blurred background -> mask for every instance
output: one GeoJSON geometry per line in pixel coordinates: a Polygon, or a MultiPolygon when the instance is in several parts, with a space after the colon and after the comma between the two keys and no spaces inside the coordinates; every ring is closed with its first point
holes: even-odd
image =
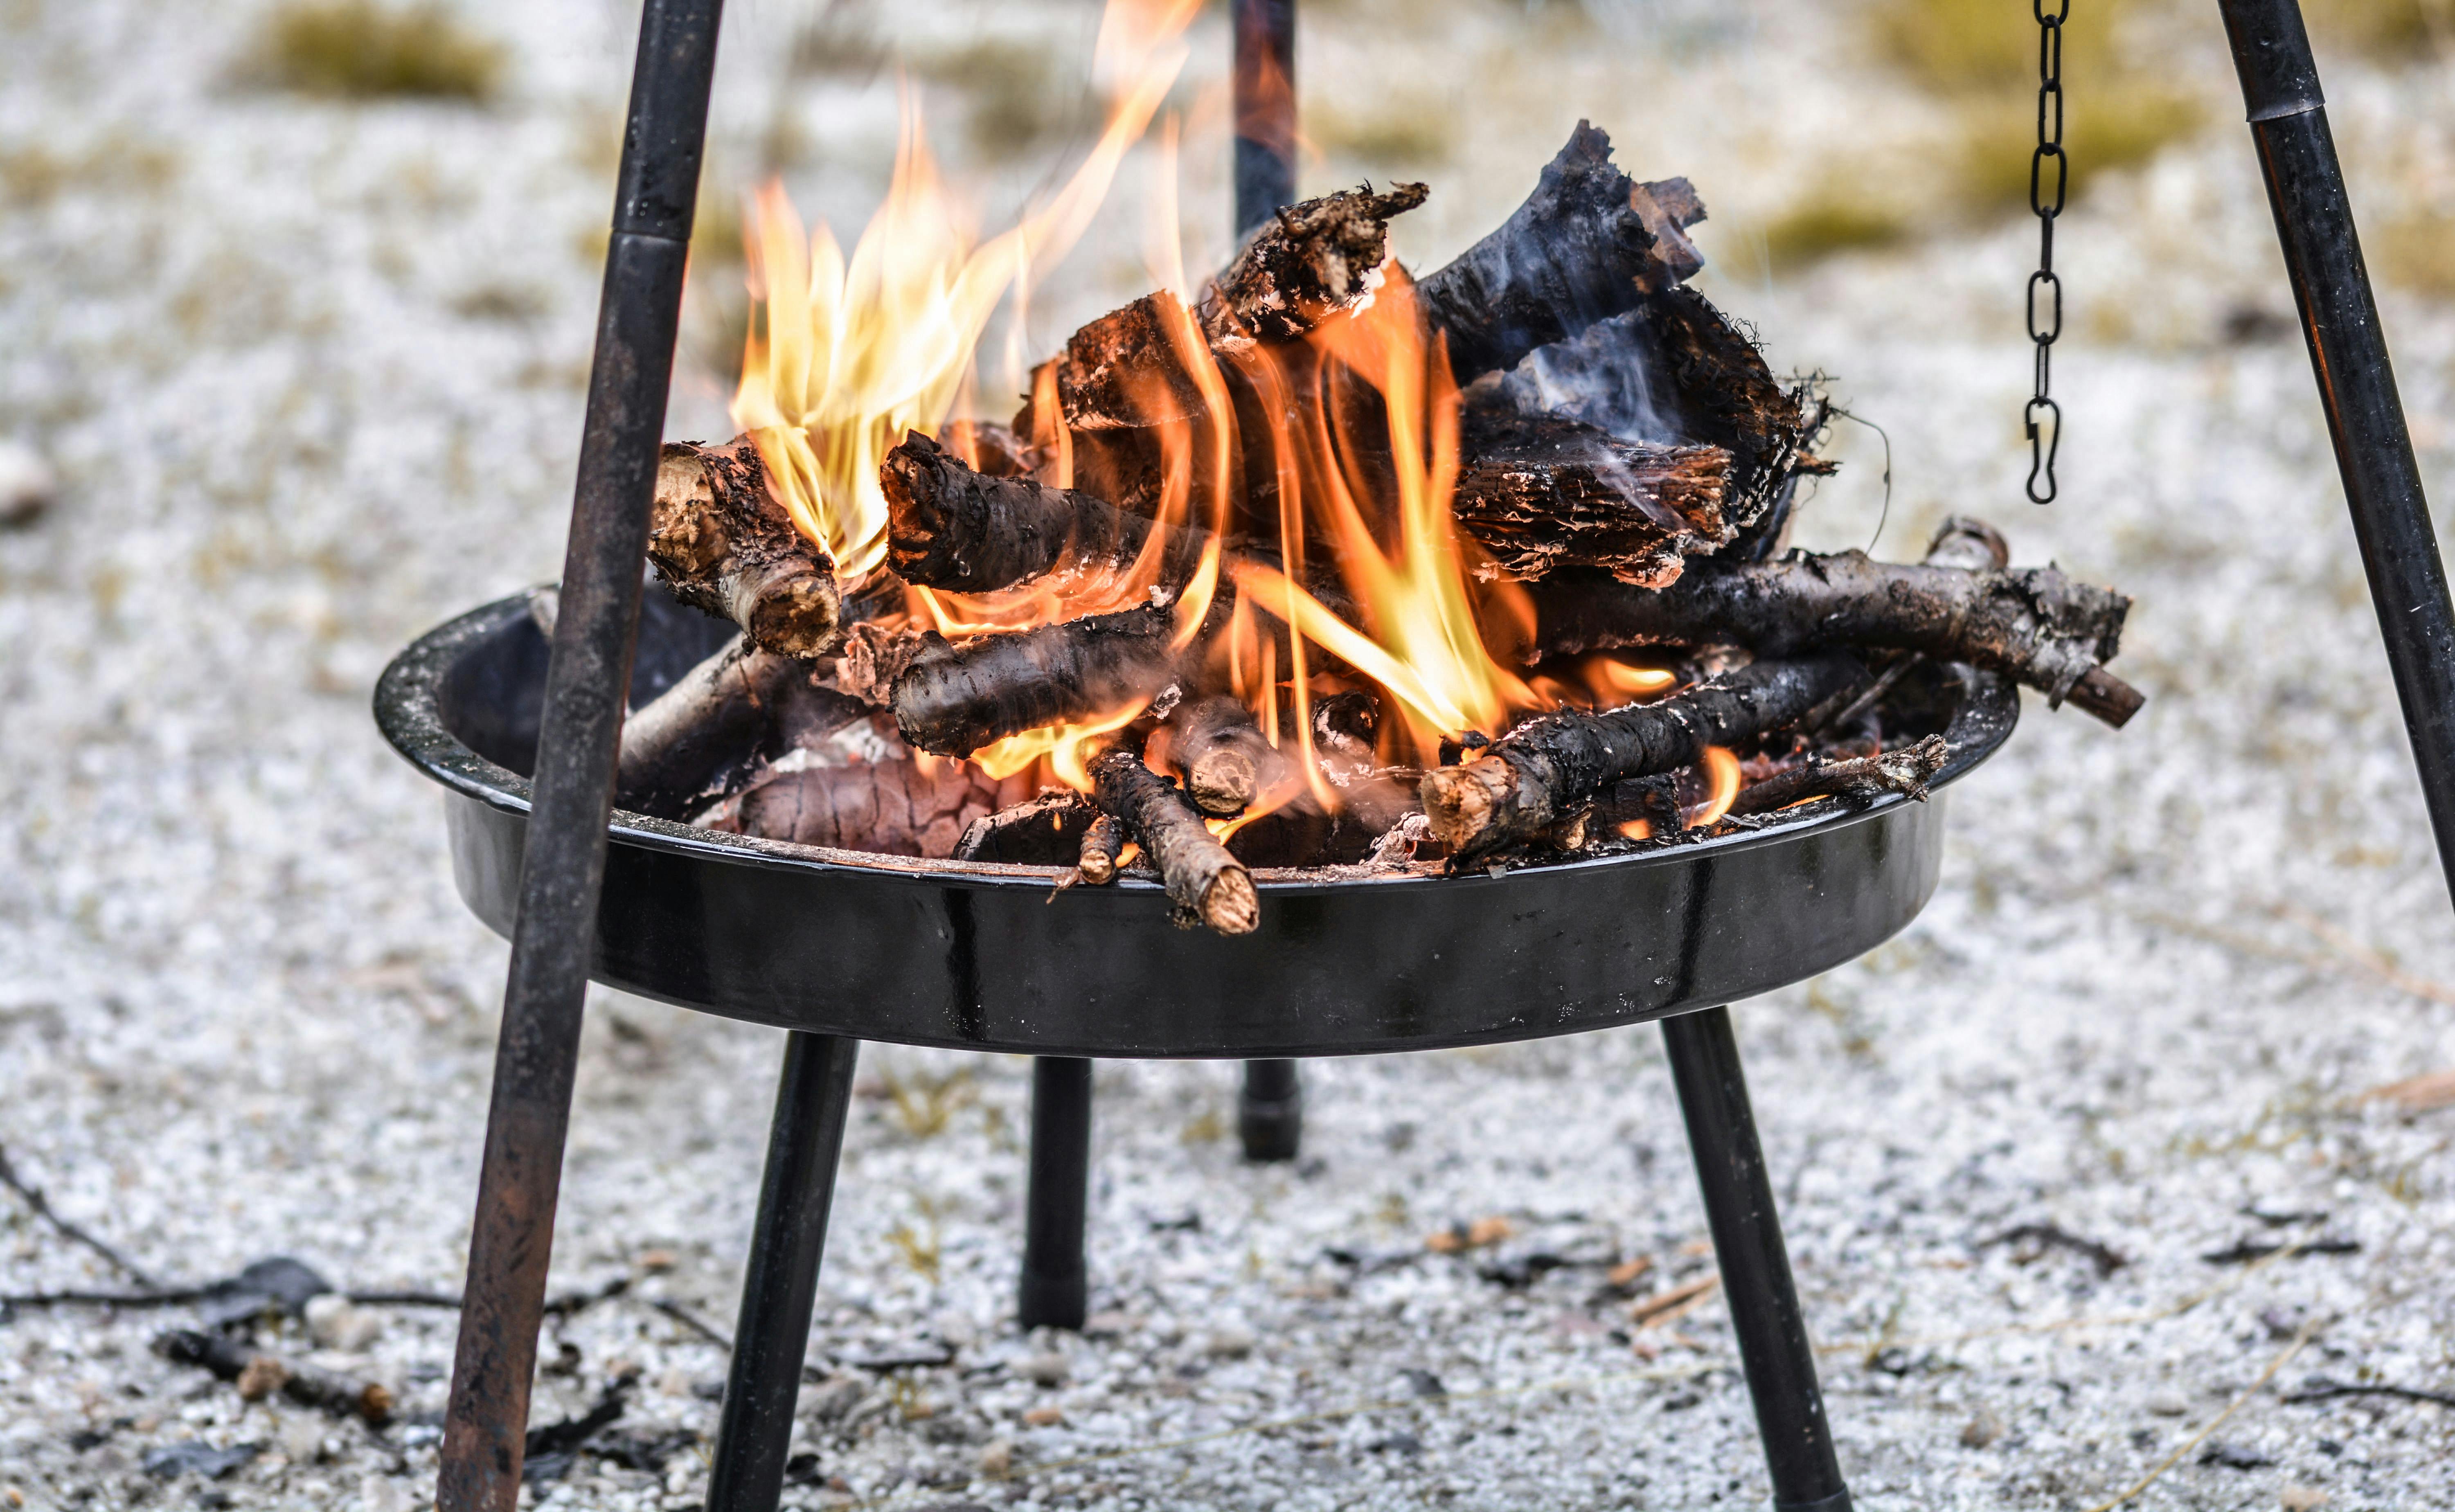
{"type": "MultiPolygon", "coordinates": [[[[1824,373],[1846,411],[1797,541],[1913,559],[1948,512],[1993,519],[2016,553],[2137,595],[2120,671],[2152,700],[2120,736],[2032,701],[2012,750],[1957,791],[1944,890],[1916,927],[1871,957],[1739,1014],[1801,1285],[1820,1338],[1845,1466],[1872,1507],[2093,1507],[2188,1443],[2308,1321],[2312,1350],[2145,1492],[2141,1506],[2425,1506],[2442,1495],[2455,1416],[2399,1398],[2277,1399],[2309,1376],[2455,1389],[2455,1112],[2397,1085],[2455,1064],[2455,937],[2213,4],[2075,0],[2065,59],[2074,206],[2063,221],[2062,499],[2041,511],[2021,498],[2036,27],[2015,0],[1302,0],[1302,189],[1421,178],[1432,198],[1392,227],[1410,267],[1437,267],[1507,214],[1580,117],[1607,129],[1635,177],[1690,176],[1709,208],[1700,289],[1757,329],[1775,373],[1824,373]],[[2201,1257],[2270,1232],[2343,1244],[2247,1274],[2201,1257]],[[2126,1261],[1991,1239],[2027,1223],[2089,1237],[2126,1261]]],[[[356,1288],[458,1286],[505,951],[453,897],[435,796],[376,739],[366,704],[386,658],[438,619],[558,574],[637,10],[620,1],[0,0],[0,1145],[21,1181],[166,1278],[212,1278],[279,1251],[356,1288]]],[[[1717,1305],[1650,1341],[1573,1274],[1516,1286],[1422,1245],[1448,1223],[1506,1215],[1516,1243],[1695,1267],[1702,1223],[1653,1029],[1498,1050],[1315,1065],[1306,1163],[1262,1170],[1237,1162],[1229,1067],[1104,1065],[1092,1246],[1099,1339],[1020,1341],[1010,1326],[1028,1079],[1023,1062],[872,1047],[839,1200],[812,1355],[927,1331],[984,1360],[1062,1358],[1057,1381],[923,1371],[805,1395],[793,1505],[1684,1507],[1764,1498],[1753,1429],[1717,1305]]],[[[745,199],[772,179],[849,248],[881,198],[909,119],[986,234],[1065,178],[1099,130],[1094,1],[737,0],[729,9],[668,435],[722,440],[747,318],[745,199]]],[[[153,1317],[62,1308],[0,1312],[0,1502],[411,1507],[430,1494],[451,1315],[401,1311],[313,1347],[393,1384],[406,1423],[387,1439],[220,1389],[147,1353],[153,1317]],[[165,1443],[255,1444],[225,1480],[145,1468],[165,1443]]],[[[778,1037],[606,993],[594,1002],[556,1258],[558,1288],[619,1278],[729,1324],[778,1037]]],[[[2455,0],[2306,0],[2339,143],[2441,533],[2455,496],[2455,0]]],[[[1182,144],[1129,155],[1098,226],[982,349],[983,413],[1080,322],[1141,292],[1171,232],[1196,275],[1228,252],[1226,17],[1207,10],[1170,103],[1182,144]]],[[[715,1348],[653,1309],[603,1306],[557,1325],[539,1421],[639,1371],[631,1420],[678,1435],[712,1429],[715,1348]]],[[[704,1492],[697,1450],[646,1469],[585,1458],[534,1493],[567,1505],[686,1507],[704,1492]]],[[[124,1280],[0,1193],[0,1291],[35,1292],[124,1280]]]]}

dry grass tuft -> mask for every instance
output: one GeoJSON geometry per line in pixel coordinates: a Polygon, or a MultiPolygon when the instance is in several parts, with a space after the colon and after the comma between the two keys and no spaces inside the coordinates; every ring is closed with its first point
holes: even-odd
{"type": "Polygon", "coordinates": [[[289,0],[270,13],[256,43],[247,74],[269,85],[309,94],[350,99],[409,97],[486,102],[494,97],[505,71],[506,56],[500,45],[469,30],[444,5],[427,2],[398,8],[373,0],[289,0]]]}
{"type": "Polygon", "coordinates": [[[1775,273],[1786,273],[1841,252],[1879,249],[1899,243],[1910,233],[1910,218],[1899,210],[1827,185],[1817,189],[1778,216],[1765,230],[1765,255],[1775,273]]]}

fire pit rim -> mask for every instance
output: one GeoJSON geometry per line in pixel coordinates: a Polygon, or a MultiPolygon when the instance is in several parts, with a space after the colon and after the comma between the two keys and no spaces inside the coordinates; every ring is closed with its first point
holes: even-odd
{"type": "MultiPolygon", "coordinates": [[[[506,814],[529,814],[532,780],[479,754],[444,723],[440,709],[441,683],[463,650],[528,615],[529,595],[525,592],[487,603],[440,623],[413,641],[387,665],[376,684],[372,709],[381,734],[404,759],[439,784],[506,814]]],[[[761,867],[855,874],[922,884],[1045,889],[1067,872],[1061,867],[893,856],[744,837],[644,815],[617,806],[608,832],[626,842],[761,867]]],[[[1910,798],[1891,794],[1856,807],[1827,800],[1800,806],[1800,817],[1785,821],[1771,816],[1756,828],[1651,850],[1499,868],[1490,874],[1370,876],[1301,868],[1252,868],[1254,881],[1274,896],[1291,897],[1360,886],[1452,888],[1476,881],[1500,882],[1514,872],[1538,870],[1549,876],[1649,865],[1686,865],[1707,850],[1718,854],[1798,841],[1807,832],[1829,833],[1874,820],[1910,798]]],[[[1928,785],[1938,793],[1981,764],[2011,736],[2020,713],[2018,687],[1999,675],[1956,664],[1965,699],[1944,733],[1950,748],[1946,763],[1928,785]]],[[[1157,879],[1122,874],[1110,887],[1161,894],[1157,879]]]]}

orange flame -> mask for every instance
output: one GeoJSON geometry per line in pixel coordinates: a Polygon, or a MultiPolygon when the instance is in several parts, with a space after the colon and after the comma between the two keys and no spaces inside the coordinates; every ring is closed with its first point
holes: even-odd
{"type": "Polygon", "coordinates": [[[1689,816],[1688,828],[1711,826],[1724,816],[1736,797],[1741,782],[1740,763],[1732,752],[1722,747],[1707,747],[1700,764],[1708,782],[1708,797],[1689,816]]]}

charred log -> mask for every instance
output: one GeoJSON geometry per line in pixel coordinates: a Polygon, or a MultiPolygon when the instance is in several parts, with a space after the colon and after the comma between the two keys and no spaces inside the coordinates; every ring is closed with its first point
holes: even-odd
{"type": "Polygon", "coordinates": [[[693,607],[738,624],[754,646],[786,656],[814,657],[833,644],[841,620],[841,598],[828,552],[801,535],[768,490],[765,467],[752,439],[745,435],[718,447],[677,442],[663,448],[651,520],[649,554],[673,595],[693,607]]]}
{"type": "Polygon", "coordinates": [[[1100,817],[1096,810],[1076,793],[1065,791],[1045,793],[972,821],[953,852],[955,859],[1014,864],[1055,866],[1072,865],[1086,832],[1100,817]]]}
{"type": "MultiPolygon", "coordinates": [[[[958,592],[992,592],[1038,577],[1065,564],[1098,571],[1122,572],[1141,555],[1154,528],[1151,521],[1080,491],[1046,487],[1025,476],[986,476],[925,435],[914,433],[887,456],[880,474],[889,510],[889,564],[906,582],[958,592]]],[[[1192,575],[1208,537],[1196,530],[1172,531],[1160,575],[1163,581],[1180,583],[1192,575]]]]}
{"type": "Polygon", "coordinates": [[[1822,652],[1792,660],[1759,660],[1716,681],[1654,701],[1598,716],[1566,709],[1529,721],[1467,762],[1425,774],[1420,791],[1432,834],[1467,860],[1557,835],[1590,798],[1610,783],[1669,771],[1697,762],[1708,746],[1729,747],[1798,721],[1864,680],[1866,673],[1856,657],[1841,652],[1822,652]]]}
{"type": "Polygon", "coordinates": [[[1462,462],[1452,503],[1458,523],[1492,554],[1475,569],[1486,579],[1532,580],[1568,566],[1598,567],[1625,583],[1653,587],[1675,580],[1689,555],[1716,550],[1747,520],[1730,518],[1722,505],[1733,458],[1721,448],[1622,441],[1594,427],[1555,415],[1531,415],[1494,406],[1473,405],[1466,410],[1461,437],[1462,462]]]}
{"type": "Polygon", "coordinates": [[[1830,644],[1905,649],[2001,672],[2063,702],[2091,671],[2101,674],[2093,690],[2128,689],[2100,667],[2118,652],[2128,597],[2065,577],[2057,568],[1976,572],[1945,567],[1877,563],[1853,551],[1822,557],[1796,553],[1766,564],[1694,561],[1677,582],[1659,590],[1640,589],[1601,577],[1553,578],[1530,590],[1538,615],[1534,641],[1547,655],[1659,643],[1730,643],[1775,657],[1830,644]]]}
{"type": "Polygon", "coordinates": [[[1931,735],[1909,746],[1870,756],[1835,761],[1811,760],[1742,788],[1727,812],[1731,816],[1766,814],[1814,799],[1832,796],[1858,806],[1887,795],[1898,795],[1923,801],[1928,784],[1941,769],[1950,752],[1947,743],[1940,735],[1931,735]]]}
{"type": "Polygon", "coordinates": [[[1276,343],[1298,337],[1366,292],[1388,254],[1388,221],[1424,202],[1429,191],[1420,183],[1399,183],[1384,193],[1369,188],[1340,192],[1283,209],[1260,229],[1205,293],[1196,311],[1203,329],[1213,344],[1230,349],[1238,339],[1276,343]]]}
{"type": "Polygon", "coordinates": [[[755,648],[738,636],[649,703],[630,715],[623,723],[617,783],[618,800],[635,811],[663,817],[678,817],[720,780],[727,768],[756,755],[772,732],[779,694],[787,682],[805,675],[804,666],[789,657],[755,648]]]}
{"type": "Polygon", "coordinates": [[[1534,349],[1561,340],[1670,288],[1701,267],[1701,258],[1680,231],[1705,217],[1703,208],[1684,179],[1640,186],[1612,164],[1609,135],[1581,120],[1569,141],[1541,173],[1534,192],[1505,223],[1450,264],[1420,280],[1419,290],[1433,329],[1446,336],[1451,371],[1462,384],[1484,373],[1510,367],[1534,349]]]}
{"type": "Polygon", "coordinates": [[[1258,897],[1249,873],[1208,830],[1201,816],[1173,783],[1151,771],[1132,750],[1121,748],[1107,752],[1093,764],[1096,803],[1128,829],[1160,875],[1181,925],[1199,922],[1225,936],[1249,933],[1258,926],[1258,897]]]}
{"type": "Polygon", "coordinates": [[[881,854],[937,858],[952,857],[970,826],[1000,808],[1000,786],[978,768],[963,762],[923,763],[907,759],[813,767],[775,774],[743,793],[734,810],[733,828],[752,837],[881,854]]]}
{"type": "Polygon", "coordinates": [[[1240,700],[1222,696],[1193,701],[1173,716],[1173,737],[1167,750],[1166,763],[1183,776],[1187,796],[1198,809],[1214,816],[1232,816],[1241,813],[1285,775],[1286,764],[1240,700]]]}
{"type": "Polygon", "coordinates": [[[901,733],[913,748],[941,755],[965,756],[1009,735],[1087,716],[1159,695],[1175,678],[1182,655],[1172,645],[1175,622],[1168,609],[1149,607],[1011,632],[984,635],[954,644],[931,632],[894,686],[892,705],[901,733]]]}
{"type": "Polygon", "coordinates": [[[889,707],[894,685],[927,642],[929,633],[908,624],[883,625],[867,621],[851,625],[842,636],[832,656],[822,660],[827,680],[838,692],[874,707],[889,707]]]}

